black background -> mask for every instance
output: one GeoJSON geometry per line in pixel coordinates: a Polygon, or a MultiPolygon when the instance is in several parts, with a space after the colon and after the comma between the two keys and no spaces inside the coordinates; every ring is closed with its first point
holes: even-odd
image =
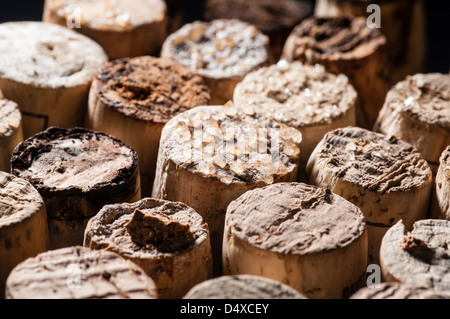
{"type": "MultiPolygon", "coordinates": [[[[427,72],[437,72],[448,73],[450,69],[450,1],[425,0],[427,21],[428,45],[428,55],[427,72]]],[[[41,20],[44,0],[16,0],[12,1],[0,0],[0,22],[28,20],[41,20]]],[[[202,0],[184,0],[188,2],[186,13],[186,22],[193,21],[201,18],[202,0]]]]}

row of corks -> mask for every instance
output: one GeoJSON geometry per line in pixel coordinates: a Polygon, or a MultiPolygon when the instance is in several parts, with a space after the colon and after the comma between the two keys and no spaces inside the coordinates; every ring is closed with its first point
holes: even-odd
{"type": "MultiPolygon", "coordinates": [[[[71,31],[39,23],[11,23],[3,25],[6,35],[18,34],[23,38],[28,34],[26,50],[11,38],[8,44],[14,54],[13,63],[2,66],[1,87],[7,98],[18,101],[23,117],[25,130],[35,126],[34,136],[19,145],[20,139],[13,142],[11,173],[2,185],[13,185],[18,177],[29,181],[44,199],[47,217],[31,224],[26,231],[21,216],[31,215],[28,203],[42,200],[21,201],[27,191],[8,197],[1,231],[16,227],[3,243],[11,254],[0,260],[13,260],[17,249],[47,241],[44,230],[35,225],[48,225],[49,241],[26,257],[31,257],[45,250],[84,244],[92,249],[110,249],[135,262],[154,279],[160,298],[180,298],[192,287],[215,274],[252,274],[271,278],[290,285],[309,298],[345,298],[363,285],[367,264],[381,262],[385,280],[411,283],[433,295],[448,290],[449,281],[445,266],[449,231],[446,221],[431,220],[407,234],[417,220],[428,218],[431,193],[435,187],[434,217],[448,218],[448,150],[439,158],[449,142],[449,76],[441,74],[416,75],[398,83],[385,98],[372,86],[368,70],[356,77],[365,83],[360,90],[353,75],[333,75],[325,62],[321,66],[302,58],[289,58],[271,66],[267,39],[254,27],[235,20],[188,24],[168,38],[163,50],[172,60],[149,57],[118,59],[95,67],[92,60],[103,61],[106,55],[95,44],[71,31]],[[83,107],[71,110],[87,89],[89,98],[86,127],[109,135],[79,128],[71,130],[55,128],[36,134],[52,125],[72,127],[79,124],[58,123],[58,116],[67,120],[84,119],[83,107]],[[361,100],[365,90],[386,102],[380,113],[361,100]],[[388,229],[396,230],[395,239],[386,239],[385,251],[395,250],[383,255],[382,239],[388,229]],[[183,202],[190,214],[176,214],[176,202],[183,202]],[[355,126],[376,121],[374,133],[355,126]],[[11,98],[13,91],[34,105],[24,109],[25,101],[11,98]],[[220,106],[208,106],[215,98],[219,105],[232,98],[236,102],[220,106]],[[152,199],[137,200],[148,196],[171,202],[157,203],[152,199]],[[431,168],[436,172],[441,167],[435,183],[431,168]],[[318,187],[297,183],[302,181],[318,187]],[[91,87],[90,78],[96,73],[91,87]]],[[[286,52],[306,52],[304,57],[317,57],[315,50],[335,58],[342,49],[346,56],[356,57],[350,70],[359,70],[366,62],[369,70],[387,66],[381,62],[367,62],[383,36],[365,26],[365,20],[355,18],[319,19],[312,18],[297,28],[315,34],[296,36],[284,46],[286,52]]],[[[5,100],[6,135],[20,130],[20,114],[13,102],[5,100]]],[[[24,287],[35,296],[43,296],[26,285],[35,286],[30,277],[18,277],[8,289],[8,297],[13,297],[14,287],[24,287]]],[[[75,261],[65,266],[73,270],[72,297],[77,297],[73,286],[79,287],[76,274],[85,267],[75,261]]],[[[107,272],[101,276],[107,282],[112,276],[107,272]]],[[[383,71],[375,76],[387,82],[383,71]]],[[[109,296],[96,291],[92,297],[109,296]]],[[[37,288],[50,293],[55,289],[37,288]]]]}

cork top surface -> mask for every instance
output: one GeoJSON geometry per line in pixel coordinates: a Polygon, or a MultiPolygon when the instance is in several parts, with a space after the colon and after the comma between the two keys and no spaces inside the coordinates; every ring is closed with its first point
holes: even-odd
{"type": "Polygon", "coordinates": [[[208,0],[205,4],[205,11],[204,16],[206,20],[223,19],[238,19],[254,25],[260,30],[267,34],[270,34],[280,30],[289,30],[295,26],[312,13],[312,7],[310,3],[306,1],[290,0],[208,0]]]}
{"type": "Polygon", "coordinates": [[[447,180],[448,181],[450,182],[450,147],[449,145],[443,153],[440,160],[440,164],[445,173],[447,180]]]}
{"type": "Polygon", "coordinates": [[[133,263],[112,252],[104,251],[94,251],[81,247],[71,247],[47,252],[26,260],[14,269],[7,280],[6,295],[9,299],[138,299],[157,299],[157,294],[155,284],[140,267],[133,263]]]}
{"type": "Polygon", "coordinates": [[[148,121],[165,124],[169,120],[176,115],[199,105],[208,105],[210,101],[209,90],[201,77],[194,74],[189,70],[168,59],[163,59],[146,56],[140,57],[114,60],[104,65],[95,78],[93,88],[103,103],[123,114],[144,121],[148,121]]]}
{"type": "Polygon", "coordinates": [[[0,24],[0,68],[0,77],[13,81],[37,87],[48,88],[58,88],[73,87],[83,85],[89,85],[97,71],[107,58],[102,48],[92,40],[80,34],[61,26],[40,22],[10,22],[0,24]]]}
{"type": "Polygon", "coordinates": [[[383,239],[380,252],[380,258],[384,268],[397,280],[409,284],[432,288],[450,293],[450,221],[444,220],[423,220],[415,223],[412,231],[408,233],[402,221],[399,222],[388,231],[383,239]]]}
{"type": "Polygon", "coordinates": [[[122,185],[130,180],[137,172],[137,154],[132,148],[127,146],[116,138],[101,133],[79,128],[69,130],[60,128],[51,128],[43,132],[35,135],[19,145],[13,153],[11,164],[13,174],[27,180],[43,194],[57,193],[62,194],[67,192],[86,193],[93,192],[122,185]]]}
{"type": "Polygon", "coordinates": [[[44,202],[41,196],[38,192],[29,182],[10,174],[4,172],[0,172],[0,228],[19,223],[31,217],[35,214],[41,211],[44,207],[44,202]]]}
{"type": "Polygon", "coordinates": [[[203,222],[203,218],[191,208],[181,203],[147,198],[132,204],[125,204],[107,205],[90,221],[87,227],[85,237],[85,245],[94,249],[107,249],[118,253],[129,258],[151,259],[167,255],[173,255],[188,251],[209,238],[208,226],[203,222]]]}
{"type": "Polygon", "coordinates": [[[234,103],[239,104],[248,104],[256,110],[267,113],[276,120],[291,126],[299,128],[331,123],[335,119],[343,116],[351,109],[355,107],[357,96],[356,92],[345,75],[337,76],[327,72],[322,66],[305,66],[298,62],[289,63],[284,60],[267,68],[262,68],[247,75],[242,82],[237,85],[234,95],[234,103]]]}
{"type": "Polygon", "coordinates": [[[234,236],[253,246],[263,250],[281,254],[307,255],[331,251],[348,246],[361,237],[365,230],[365,223],[363,214],[359,208],[339,196],[332,193],[326,189],[299,183],[280,183],[247,192],[229,205],[226,217],[226,228],[234,236]]]}
{"type": "Polygon", "coordinates": [[[330,170],[335,177],[369,190],[380,193],[402,192],[416,188],[431,182],[432,174],[427,162],[413,146],[394,137],[371,132],[367,130],[355,127],[348,127],[328,132],[310,157],[307,167],[308,174],[313,168],[330,170]]]}
{"type": "Polygon", "coordinates": [[[302,136],[298,130],[279,123],[269,117],[256,113],[251,107],[228,104],[224,106],[198,107],[175,117],[170,121],[163,130],[161,141],[162,154],[177,165],[195,174],[217,179],[226,185],[234,183],[242,183],[268,185],[294,171],[298,168],[300,156],[299,146],[301,142],[302,136]]]}
{"type": "Polygon", "coordinates": [[[46,0],[46,5],[60,17],[65,19],[73,17],[75,13],[80,13],[81,24],[90,28],[100,30],[126,31],[142,25],[149,24],[161,21],[165,19],[167,10],[165,2],[161,0],[135,0],[131,1],[125,0],[98,0],[94,1],[90,0],[46,0]]]}
{"type": "MultiPolygon", "coordinates": [[[[3,138],[7,138],[13,135],[20,128],[21,122],[22,117],[18,106],[15,102],[10,101],[6,99],[0,99],[0,140],[3,138]]],[[[1,91],[0,94],[1,96],[1,91]]]]}
{"type": "Polygon", "coordinates": [[[375,287],[368,287],[361,289],[350,298],[353,299],[450,299],[450,293],[443,292],[425,287],[421,287],[415,286],[399,283],[390,282],[388,283],[382,283],[375,287]]]}
{"type": "Polygon", "coordinates": [[[274,280],[257,276],[247,275],[238,275],[236,276],[225,276],[209,280],[199,284],[190,290],[184,298],[185,299],[271,299],[307,299],[293,288],[274,280]]]}
{"type": "Polygon", "coordinates": [[[399,83],[389,92],[386,101],[387,106],[396,112],[400,112],[428,126],[438,126],[450,132],[450,75],[437,73],[431,73],[429,74],[417,74],[413,76],[408,76],[406,80],[399,83]]]}
{"type": "Polygon", "coordinates": [[[367,27],[366,18],[362,17],[353,18],[343,17],[321,18],[317,17],[313,17],[305,20],[293,30],[288,41],[293,41],[291,46],[285,46],[284,57],[289,60],[297,60],[310,63],[317,63],[323,60],[347,60],[360,59],[364,57],[369,56],[386,44],[386,39],[378,29],[367,27]]]}
{"type": "Polygon", "coordinates": [[[209,22],[202,22],[198,21],[185,25],[166,39],[162,49],[161,56],[172,58],[178,63],[191,69],[202,76],[215,79],[232,78],[238,78],[268,63],[269,61],[269,41],[268,37],[264,35],[254,26],[235,19],[228,20],[222,19],[209,22]]]}

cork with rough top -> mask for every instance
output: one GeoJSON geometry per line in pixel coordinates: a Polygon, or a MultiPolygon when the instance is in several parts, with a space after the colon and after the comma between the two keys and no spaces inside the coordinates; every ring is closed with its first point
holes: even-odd
{"type": "Polygon", "coordinates": [[[435,73],[429,74],[417,74],[413,76],[409,76],[390,90],[387,96],[386,101],[375,125],[374,130],[386,134],[394,135],[416,147],[422,154],[432,167],[435,173],[439,165],[439,159],[443,151],[450,143],[450,75],[435,73]]]}
{"type": "Polygon", "coordinates": [[[431,214],[432,218],[443,219],[450,220],[450,145],[443,153],[440,159],[440,164],[436,178],[435,182],[433,195],[432,199],[431,214]]]}
{"type": "Polygon", "coordinates": [[[351,297],[351,299],[421,299],[450,299],[450,293],[424,287],[415,286],[401,283],[391,282],[387,282],[374,287],[370,287],[364,288],[360,290],[351,297]]]}
{"type": "Polygon", "coordinates": [[[262,277],[247,275],[239,275],[235,276],[224,276],[201,283],[190,290],[183,299],[261,299],[307,299],[305,297],[294,289],[277,281],[262,277]]]}
{"type": "Polygon", "coordinates": [[[450,243],[450,221],[442,220],[422,220],[415,223],[411,230],[404,225],[402,221],[399,222],[387,232],[382,242],[380,254],[382,272],[385,280],[389,282],[398,282],[425,287],[442,291],[446,293],[450,293],[450,253],[449,249],[450,243]]]}
{"type": "Polygon", "coordinates": [[[6,298],[11,299],[34,299],[38,298],[47,299],[157,299],[157,294],[155,284],[144,272],[140,267],[112,252],[104,251],[94,251],[81,247],[71,247],[58,250],[50,251],[29,259],[17,266],[8,278],[6,298]]]}
{"type": "Polygon", "coordinates": [[[26,259],[48,250],[49,243],[46,208],[43,200],[40,194],[33,188],[31,184],[24,180],[7,173],[0,172],[0,258],[1,262],[0,273],[0,295],[3,299],[5,288],[5,283],[8,276],[14,267],[26,259]]]}
{"type": "Polygon", "coordinates": [[[5,97],[17,103],[22,111],[24,136],[27,138],[52,126],[73,127],[83,125],[85,116],[89,89],[94,75],[107,58],[101,47],[90,39],[73,31],[51,24],[39,22],[12,22],[0,24],[0,37],[2,44],[0,51],[0,87],[5,97]]]}
{"type": "Polygon", "coordinates": [[[44,197],[48,211],[51,247],[58,248],[82,244],[83,240],[84,229],[89,219],[95,215],[105,204],[132,201],[140,199],[140,183],[137,156],[135,151],[116,138],[102,133],[79,128],[69,130],[58,128],[51,128],[46,131],[36,135],[22,143],[15,149],[11,163],[12,173],[30,182],[40,193],[44,197]]]}
{"type": "Polygon", "coordinates": [[[229,205],[226,216],[224,246],[224,272],[229,275],[242,274],[260,275],[280,281],[289,285],[311,298],[343,298],[347,288],[358,282],[366,267],[367,253],[367,236],[363,214],[358,207],[326,189],[299,183],[280,183],[247,192],[229,205]],[[333,269],[329,266],[339,261],[340,266],[333,269]]]}
{"type": "Polygon", "coordinates": [[[94,1],[86,0],[46,0],[44,8],[43,21],[53,23],[70,28],[91,38],[102,46],[110,59],[138,56],[157,53],[167,35],[167,28],[168,20],[166,3],[161,0],[136,0],[132,1],[120,0],[111,1],[107,0],[94,1]]]}
{"type": "Polygon", "coordinates": [[[385,96],[390,87],[385,55],[386,39],[377,28],[367,28],[366,19],[362,17],[356,18],[341,17],[329,18],[312,17],[304,21],[293,30],[284,47],[282,58],[291,61],[298,61],[309,65],[322,64],[328,72],[346,75],[357,92],[359,97],[359,105],[356,110],[357,124],[365,128],[372,128],[384,101],[385,96]]]}
{"type": "Polygon", "coordinates": [[[105,206],[95,217],[90,220],[85,233],[84,245],[97,250],[106,249],[115,252],[139,265],[151,277],[155,280],[159,296],[163,298],[180,298],[190,289],[197,284],[210,278],[212,270],[211,252],[208,227],[199,214],[185,204],[147,198],[132,204],[118,204],[105,206]]]}
{"type": "Polygon", "coordinates": [[[328,132],[310,157],[307,167],[308,178],[311,184],[330,188],[333,192],[342,196],[356,205],[364,212],[368,224],[369,242],[369,263],[377,263],[379,248],[383,235],[387,230],[401,219],[411,226],[414,222],[427,216],[432,183],[432,173],[427,163],[420,154],[413,146],[394,137],[371,132],[354,126],[328,132]]]}
{"type": "Polygon", "coordinates": [[[2,99],[2,94],[0,90],[0,171],[9,172],[10,170],[10,162],[12,153],[14,149],[19,143],[23,141],[22,118],[18,105],[14,102],[6,99],[2,99]]]}
{"type": "Polygon", "coordinates": [[[212,98],[211,104],[220,105],[232,100],[234,88],[243,78],[248,73],[269,64],[269,38],[261,33],[255,26],[235,19],[228,20],[220,19],[209,22],[197,21],[186,25],[168,37],[164,43],[161,53],[162,57],[171,58],[181,65],[189,68],[204,78],[210,89],[212,98]]]}
{"type": "Polygon", "coordinates": [[[209,90],[201,77],[168,59],[146,56],[142,57],[114,60],[103,66],[94,80],[90,94],[89,109],[86,125],[90,128],[116,136],[136,150],[139,155],[144,195],[150,195],[153,183],[159,144],[162,130],[165,124],[173,117],[178,114],[200,105],[208,105],[210,101],[210,95],[209,90]]]}
{"type": "Polygon", "coordinates": [[[255,111],[265,113],[277,120],[300,131],[303,135],[302,150],[302,170],[306,166],[306,162],[314,149],[326,133],[336,128],[356,125],[355,113],[357,101],[357,94],[345,75],[337,76],[327,72],[322,66],[307,66],[297,62],[289,63],[285,61],[281,61],[276,65],[266,68],[262,68],[247,75],[242,82],[237,85],[234,94],[234,103],[238,105],[250,105],[255,111]]]}

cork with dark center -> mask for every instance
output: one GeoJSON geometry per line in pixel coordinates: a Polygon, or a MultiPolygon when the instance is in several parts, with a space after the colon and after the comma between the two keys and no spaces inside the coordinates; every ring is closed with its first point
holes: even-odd
{"type": "Polygon", "coordinates": [[[360,102],[356,112],[358,125],[368,129],[372,127],[383,104],[385,95],[390,88],[386,63],[385,51],[386,39],[378,29],[368,27],[365,18],[361,17],[357,18],[340,17],[330,18],[313,17],[304,21],[293,30],[286,43],[282,57],[289,61],[299,61],[305,64],[314,65],[318,63],[324,65],[327,71],[336,74],[345,74],[358,93],[360,102]]]}
{"type": "Polygon", "coordinates": [[[114,60],[103,66],[97,75],[94,86],[94,94],[98,95],[102,102],[126,116],[145,121],[164,124],[176,115],[199,105],[208,105],[210,100],[209,91],[202,78],[194,74],[187,69],[169,60],[147,56],[135,58],[114,60]]]}
{"type": "Polygon", "coordinates": [[[414,145],[433,166],[438,166],[440,156],[442,152],[450,143],[450,76],[444,74],[432,73],[430,74],[416,74],[397,84],[388,94],[383,108],[381,111],[374,129],[385,134],[392,134],[414,145]]]}
{"type": "Polygon", "coordinates": [[[89,222],[85,235],[84,245],[97,250],[105,249],[113,251],[141,266],[147,274],[155,280],[159,294],[161,298],[180,298],[191,288],[198,283],[210,278],[212,266],[208,226],[203,221],[202,217],[185,204],[147,198],[132,204],[125,204],[107,205],[89,222]],[[192,267],[192,263],[196,263],[197,267],[192,267]]]}
{"type": "Polygon", "coordinates": [[[345,298],[361,286],[361,276],[365,271],[367,259],[367,235],[363,213],[358,207],[326,189],[299,183],[280,183],[247,192],[229,205],[225,222],[223,264],[226,275],[248,274],[267,277],[289,285],[309,298],[345,298]],[[339,267],[331,269],[334,263],[339,263],[339,267]]]}
{"type": "Polygon", "coordinates": [[[351,299],[421,299],[450,299],[450,293],[424,287],[416,286],[401,283],[391,282],[386,283],[382,283],[374,287],[370,287],[364,288],[360,290],[351,297],[351,299]]]}
{"type": "Polygon", "coordinates": [[[197,21],[186,25],[168,37],[164,43],[161,53],[161,57],[171,58],[180,64],[190,69],[203,77],[211,90],[212,104],[221,105],[232,99],[234,87],[247,73],[269,64],[269,38],[261,33],[256,27],[247,23],[234,19],[228,20],[221,19],[208,22],[197,21]]]}
{"type": "Polygon", "coordinates": [[[58,128],[51,128],[46,131],[36,135],[22,143],[14,151],[11,165],[13,174],[29,181],[40,193],[44,198],[48,212],[51,247],[58,248],[82,244],[84,231],[87,222],[92,217],[106,204],[132,201],[140,199],[140,186],[139,171],[136,152],[116,138],[101,133],[79,128],[69,130],[58,128]]]}
{"type": "Polygon", "coordinates": [[[450,292],[450,221],[442,220],[423,220],[415,223],[410,232],[401,221],[389,230],[383,240],[380,253],[382,271],[384,279],[389,282],[398,282],[435,289],[448,293],[450,292]]]}
{"type": "Polygon", "coordinates": [[[0,258],[1,262],[0,273],[0,299],[4,297],[6,279],[13,268],[26,259],[32,257],[49,249],[49,236],[48,232],[46,208],[43,199],[36,189],[28,182],[8,173],[0,172],[0,258]]]}
{"type": "Polygon", "coordinates": [[[37,298],[48,299],[157,299],[157,294],[155,284],[144,272],[141,268],[131,262],[124,259],[115,253],[106,251],[94,251],[81,247],[72,247],[44,253],[25,261],[15,268],[8,279],[6,297],[10,299],[33,299],[37,298]]]}
{"type": "Polygon", "coordinates": [[[188,292],[184,299],[261,299],[305,299],[307,298],[292,288],[277,281],[262,277],[247,275],[240,275],[236,276],[226,276],[210,280],[202,283],[196,286],[188,292]]]}

